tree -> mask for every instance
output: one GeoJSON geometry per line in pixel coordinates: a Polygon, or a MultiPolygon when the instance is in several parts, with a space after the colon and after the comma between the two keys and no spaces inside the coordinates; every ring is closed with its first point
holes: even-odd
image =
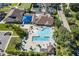
{"type": "Polygon", "coordinates": [[[71,17],[72,15],[69,9],[66,9],[65,12],[65,16],[67,17],[71,17]]]}
{"type": "Polygon", "coordinates": [[[57,10],[54,10],[52,14],[55,15],[57,15],[57,10]]]}
{"type": "Polygon", "coordinates": [[[71,9],[71,10],[76,12],[79,11],[79,3],[70,3],[69,5],[71,9]]]}
{"type": "Polygon", "coordinates": [[[68,19],[69,26],[70,25],[75,25],[76,20],[74,19],[70,19],[72,18],[68,19]]]}
{"type": "Polygon", "coordinates": [[[79,21],[79,12],[77,12],[76,17],[79,21]]]}
{"type": "Polygon", "coordinates": [[[57,26],[59,28],[60,27],[62,23],[59,19],[55,19],[55,26],[57,26]]]}
{"type": "Polygon", "coordinates": [[[73,54],[72,53],[73,48],[72,50],[71,48],[71,44],[70,46],[71,42],[69,42],[73,40],[72,34],[67,30],[67,29],[62,26],[61,25],[55,33],[57,34],[54,34],[55,42],[58,44],[55,46],[59,46],[60,47],[56,47],[56,55],[65,55],[65,56],[73,54]],[[59,51],[60,51],[60,52],[59,53],[59,51]]]}
{"type": "Polygon", "coordinates": [[[12,26],[13,29],[14,27],[14,29],[18,35],[22,38],[27,35],[25,34],[28,33],[24,31],[18,26],[12,26]]]}
{"type": "Polygon", "coordinates": [[[54,3],[53,6],[56,10],[57,9],[59,5],[59,3],[54,3]]]}
{"type": "Polygon", "coordinates": [[[67,7],[67,4],[65,3],[62,4],[63,8],[63,11],[65,11],[67,7]]]}

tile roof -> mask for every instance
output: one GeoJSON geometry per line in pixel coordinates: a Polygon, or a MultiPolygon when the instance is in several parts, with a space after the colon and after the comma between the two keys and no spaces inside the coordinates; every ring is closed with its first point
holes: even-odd
{"type": "Polygon", "coordinates": [[[9,22],[14,21],[9,19],[14,19],[15,18],[17,22],[18,21],[21,21],[22,17],[24,13],[24,10],[16,9],[17,8],[12,8],[7,15],[9,16],[5,19],[8,23],[8,21],[11,21],[9,22]],[[14,18],[12,18],[13,16],[14,18]]]}
{"type": "Polygon", "coordinates": [[[42,14],[38,16],[35,16],[35,20],[34,18],[32,22],[35,24],[39,25],[43,25],[52,26],[54,22],[54,21],[53,17],[46,15],[42,15],[42,14]]]}

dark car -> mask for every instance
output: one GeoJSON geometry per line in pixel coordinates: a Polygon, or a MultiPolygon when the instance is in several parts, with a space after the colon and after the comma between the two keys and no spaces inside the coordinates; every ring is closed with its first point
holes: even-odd
{"type": "Polygon", "coordinates": [[[11,35],[11,33],[10,32],[6,32],[4,35],[4,36],[7,35],[11,35]]]}
{"type": "Polygon", "coordinates": [[[0,42],[1,45],[3,43],[1,42],[0,42]]]}

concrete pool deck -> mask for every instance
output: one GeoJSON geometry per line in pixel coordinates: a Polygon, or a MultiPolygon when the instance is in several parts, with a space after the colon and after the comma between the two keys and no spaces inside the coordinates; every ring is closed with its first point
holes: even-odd
{"type": "Polygon", "coordinates": [[[25,45],[23,45],[24,49],[26,49],[26,50],[30,50],[31,47],[36,48],[37,49],[37,45],[40,45],[41,47],[46,47],[46,46],[49,46],[49,43],[52,43],[53,46],[55,42],[54,39],[51,38],[49,41],[38,41],[39,42],[35,41],[33,42],[32,38],[33,36],[38,36],[34,32],[37,32],[37,28],[39,28],[39,26],[32,26],[33,28],[31,28],[29,29],[29,36],[28,36],[28,39],[26,40],[27,43],[25,45]],[[33,31],[33,32],[32,32],[33,31]]]}

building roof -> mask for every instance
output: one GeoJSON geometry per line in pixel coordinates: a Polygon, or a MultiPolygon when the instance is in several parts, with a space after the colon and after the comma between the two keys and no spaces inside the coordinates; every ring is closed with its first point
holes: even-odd
{"type": "Polygon", "coordinates": [[[54,53],[55,47],[54,49],[53,45],[48,45],[50,46],[47,46],[46,50],[45,48],[41,48],[41,52],[46,52],[50,54],[54,53]]]}
{"type": "Polygon", "coordinates": [[[8,17],[5,19],[7,23],[9,20],[11,22],[15,20],[18,21],[21,21],[22,19],[23,13],[24,15],[24,10],[16,9],[17,8],[12,8],[7,15],[8,17]],[[14,20],[12,20],[13,18],[14,20]]]}
{"type": "Polygon", "coordinates": [[[38,25],[42,25],[51,26],[53,25],[54,21],[53,17],[46,15],[42,14],[38,16],[35,16],[32,22],[33,23],[38,25]]]}

